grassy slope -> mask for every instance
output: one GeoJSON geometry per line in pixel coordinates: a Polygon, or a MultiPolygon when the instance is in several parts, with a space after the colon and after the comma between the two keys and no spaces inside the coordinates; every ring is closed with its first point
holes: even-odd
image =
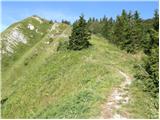
{"type": "Polygon", "coordinates": [[[2,107],[2,117],[7,118],[34,118],[32,117],[45,118],[86,118],[93,117],[99,115],[100,111],[100,104],[105,101],[107,95],[111,92],[112,88],[120,83],[124,78],[118,73],[118,69],[122,70],[129,74],[132,73],[132,68],[135,61],[133,57],[118,49],[110,44],[104,39],[100,37],[92,36],[91,42],[92,46],[88,49],[80,51],[58,51],[54,50],[55,45],[56,41],[62,40],[62,38],[56,38],[53,43],[49,45],[45,45],[42,41],[46,41],[46,38],[38,43],[30,50],[22,56],[22,58],[14,64],[11,70],[3,74],[2,89],[2,98],[9,98],[2,107]],[[33,57],[32,57],[36,49],[38,49],[38,55],[33,57]],[[24,65],[24,61],[28,58],[28,65],[24,65]]]}
{"type": "Polygon", "coordinates": [[[5,42],[4,44],[6,37],[5,39],[5,35],[6,35],[11,31],[17,26],[19,26],[19,31],[20,31],[25,35],[23,36],[27,36],[27,44],[19,43],[18,47],[13,47],[14,51],[14,54],[11,56],[4,55],[3,57],[2,64],[2,69],[3,67],[2,71],[8,68],[11,68],[8,66],[13,66],[11,65],[15,63],[15,61],[16,61],[27,51],[31,48],[44,37],[47,32],[47,30],[53,25],[48,23],[50,22],[46,21],[42,21],[44,22],[41,24],[36,20],[31,17],[28,18],[14,24],[9,27],[3,32],[2,33],[2,40],[3,38],[2,44],[3,48],[5,46],[5,42]],[[33,30],[29,30],[27,27],[29,22],[31,24],[35,27],[34,30],[33,30]],[[35,30],[36,29],[38,29],[38,34],[35,30]],[[41,34],[42,33],[44,34],[41,34]]]}
{"type": "Polygon", "coordinates": [[[136,118],[143,119],[145,118],[150,119],[158,119],[159,114],[157,109],[155,107],[153,103],[154,99],[149,96],[151,95],[149,95],[143,91],[142,90],[143,85],[142,85],[143,83],[139,81],[138,83],[138,81],[134,81],[130,89],[130,94],[131,94],[133,99],[130,102],[126,107],[127,107],[127,111],[130,113],[130,117],[133,118],[138,119],[136,118]]]}
{"type": "MultiPolygon", "coordinates": [[[[132,76],[134,74],[133,65],[137,61],[134,56],[130,55],[125,52],[120,50],[106,41],[104,38],[93,36],[91,40],[92,45],[90,48],[79,51],[57,51],[58,43],[61,41],[69,39],[58,36],[54,38],[52,43],[48,45],[43,43],[48,41],[48,36],[55,33],[53,31],[46,34],[35,44],[28,50],[24,52],[25,54],[15,61],[11,68],[10,66],[6,71],[2,72],[2,98],[9,98],[2,106],[2,117],[5,118],[94,118],[100,114],[101,104],[106,101],[108,95],[112,91],[113,87],[116,87],[124,78],[118,73],[118,69],[119,69],[132,76]]],[[[142,105],[144,105],[143,98],[134,100],[137,103],[131,104],[129,108],[134,108],[130,110],[133,114],[132,117],[140,117],[147,118],[145,115],[145,111],[141,110],[141,107],[137,106],[138,104],[137,100],[139,100],[142,105]],[[142,111],[138,115],[137,111],[142,111]],[[133,110],[136,108],[136,111],[133,110]]],[[[65,32],[63,33],[69,34],[70,28],[62,24],[59,29],[60,33],[65,32]]],[[[136,91],[136,87],[133,85],[133,92],[136,91]]]]}
{"type": "MultiPolygon", "coordinates": [[[[133,81],[130,87],[129,88],[129,95],[131,98],[129,101],[129,103],[123,106],[122,107],[120,111],[119,112],[125,115],[126,114],[129,118],[140,119],[158,119],[159,113],[157,112],[160,112],[156,109],[154,104],[155,100],[155,99],[152,98],[147,92],[143,91],[143,86],[144,88],[143,81],[139,80],[138,80],[133,77],[133,81]]],[[[142,59],[144,56],[144,54],[143,53],[139,53],[134,56],[137,60],[135,63],[135,65],[138,64],[140,65],[142,61],[142,59]]],[[[137,69],[135,69],[132,74],[133,76],[136,75],[137,71],[134,71],[137,69]]]]}
{"type": "MultiPolygon", "coordinates": [[[[25,66],[25,63],[29,64],[38,65],[47,57],[50,55],[47,53],[53,54],[51,53],[55,51],[54,50],[53,48],[57,46],[52,46],[56,43],[57,39],[56,37],[51,45],[46,45],[45,42],[49,41],[49,37],[50,35],[55,33],[55,30],[54,30],[50,32],[49,31],[51,29],[47,29],[48,31],[39,41],[32,46],[34,47],[29,48],[27,52],[25,49],[22,49],[16,53],[14,54],[21,54],[25,52],[25,54],[19,57],[21,58],[17,59],[16,59],[15,63],[10,67],[11,66],[4,66],[6,67],[6,71],[2,72],[2,76],[4,81],[2,81],[4,87],[2,87],[2,90],[7,88],[5,87],[11,87],[17,84],[18,80],[16,82],[15,79],[16,79],[24,74],[27,74],[24,72],[29,70],[27,69],[30,67],[25,66]],[[36,63],[36,64],[34,63],[35,61],[36,63]],[[12,82],[13,81],[15,82],[12,82]],[[11,83],[13,84],[10,84],[11,83]]],[[[3,94],[6,96],[7,96],[13,92],[12,88],[10,93],[9,89],[8,91],[6,91],[2,92],[2,96],[3,94]]],[[[66,26],[67,25],[61,25],[65,30],[66,26]]],[[[59,35],[61,32],[62,31],[59,31],[59,35]]],[[[61,39],[60,37],[59,39],[61,39]]],[[[3,66],[2,67],[3,69],[3,66]]]]}
{"type": "Polygon", "coordinates": [[[129,114],[130,118],[141,119],[158,119],[159,117],[159,110],[157,110],[154,104],[155,103],[155,99],[152,98],[148,93],[143,91],[143,86],[144,88],[143,81],[139,80],[134,80],[136,81],[133,81],[131,85],[129,90],[129,94],[132,98],[128,104],[124,106],[123,105],[122,111],[126,111],[129,114]]]}

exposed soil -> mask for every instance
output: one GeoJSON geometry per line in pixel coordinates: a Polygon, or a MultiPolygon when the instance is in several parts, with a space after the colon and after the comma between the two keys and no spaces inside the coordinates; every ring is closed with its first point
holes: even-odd
{"type": "Polygon", "coordinates": [[[122,106],[122,105],[127,104],[130,98],[129,94],[128,96],[128,91],[129,85],[130,85],[132,80],[131,79],[127,74],[119,70],[117,71],[123,76],[124,76],[125,79],[124,80],[118,87],[113,89],[113,91],[110,95],[107,101],[102,107],[101,117],[99,118],[104,119],[127,119],[128,117],[127,112],[122,114],[122,113],[119,112],[119,111],[122,106]]]}

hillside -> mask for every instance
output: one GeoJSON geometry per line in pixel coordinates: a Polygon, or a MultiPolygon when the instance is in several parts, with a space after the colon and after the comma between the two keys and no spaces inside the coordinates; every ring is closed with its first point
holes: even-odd
{"type": "MultiPolygon", "coordinates": [[[[110,94],[121,85],[125,84],[126,76],[130,78],[130,82],[134,81],[134,64],[140,60],[139,56],[126,53],[110,43],[102,37],[97,35],[92,35],[90,42],[92,45],[88,49],[84,49],[80,51],[75,51],[67,50],[65,47],[72,29],[71,26],[61,23],[52,23],[37,16],[33,16],[12,25],[3,32],[2,33],[2,97],[1,101],[2,107],[2,118],[97,118],[101,117],[101,113],[104,105],[110,98],[110,94]]],[[[143,103],[143,93],[136,88],[134,84],[131,83],[131,87],[127,87],[128,96],[130,96],[129,101],[121,105],[121,107],[112,112],[114,113],[120,114],[124,117],[131,118],[147,118],[147,104],[143,103]],[[136,89],[137,96],[134,95],[135,89],[136,89]],[[146,110],[141,109],[141,107],[146,107],[146,110]],[[138,99],[139,103],[136,103],[138,99]],[[137,107],[135,112],[135,107],[137,107]]]]}

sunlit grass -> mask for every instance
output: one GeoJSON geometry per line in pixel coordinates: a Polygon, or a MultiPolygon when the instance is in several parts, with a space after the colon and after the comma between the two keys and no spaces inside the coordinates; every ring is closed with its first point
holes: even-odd
{"type": "MultiPolygon", "coordinates": [[[[48,41],[48,37],[43,36],[41,40],[36,43],[36,44],[17,59],[12,66],[7,68],[8,70],[2,72],[3,77],[2,82],[2,98],[8,98],[6,102],[2,106],[2,118],[95,118],[99,116],[101,110],[101,106],[107,99],[107,97],[115,86],[117,86],[122,82],[124,78],[119,74],[118,70],[122,70],[129,75],[132,76],[134,72],[133,66],[136,61],[135,57],[119,49],[113,45],[107,42],[107,40],[99,36],[93,35],[90,41],[92,45],[88,49],[84,49],[80,51],[71,51],[63,48],[58,51],[56,50],[59,46],[59,42],[69,39],[61,37],[53,39],[51,43],[47,45],[45,42],[48,41]]],[[[66,34],[70,34],[69,33],[70,28],[63,25],[59,27],[61,32],[66,29],[66,34]]]]}

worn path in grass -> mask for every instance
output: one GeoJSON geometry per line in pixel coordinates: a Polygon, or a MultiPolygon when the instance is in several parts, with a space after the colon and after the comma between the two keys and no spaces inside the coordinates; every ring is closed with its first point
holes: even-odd
{"type": "Polygon", "coordinates": [[[120,112],[121,107],[126,104],[127,104],[130,98],[129,94],[128,96],[128,91],[129,85],[130,85],[132,80],[130,76],[129,76],[124,72],[120,70],[118,70],[119,74],[120,74],[124,77],[124,81],[117,87],[113,89],[113,91],[110,95],[106,103],[104,105],[103,103],[101,117],[99,118],[106,119],[111,118],[116,119],[120,118],[121,119],[127,119],[128,117],[128,116],[127,112],[120,112]]]}

